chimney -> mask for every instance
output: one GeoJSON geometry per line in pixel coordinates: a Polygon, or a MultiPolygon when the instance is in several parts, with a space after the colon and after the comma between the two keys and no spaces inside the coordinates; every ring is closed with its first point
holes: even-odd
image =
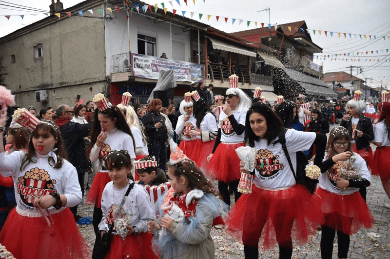
{"type": "Polygon", "coordinates": [[[63,11],[63,3],[58,0],[55,4],[54,0],[51,0],[52,4],[49,6],[50,10],[50,16],[55,15],[55,13],[58,13],[63,11]]]}

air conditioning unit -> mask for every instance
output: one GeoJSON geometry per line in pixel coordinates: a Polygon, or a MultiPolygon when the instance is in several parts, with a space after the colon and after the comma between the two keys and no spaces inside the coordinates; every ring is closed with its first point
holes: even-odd
{"type": "Polygon", "coordinates": [[[48,100],[48,95],[47,90],[40,90],[35,92],[36,100],[38,102],[44,101],[48,100]]]}

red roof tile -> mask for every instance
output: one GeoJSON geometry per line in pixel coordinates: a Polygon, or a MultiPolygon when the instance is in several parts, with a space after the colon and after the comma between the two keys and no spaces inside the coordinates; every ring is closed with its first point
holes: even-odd
{"type": "MultiPolygon", "coordinates": [[[[324,75],[324,79],[322,79],[326,82],[330,82],[334,81],[341,82],[351,81],[351,75],[348,73],[341,71],[343,72],[337,72],[325,73],[324,75]]],[[[357,77],[353,76],[354,81],[355,80],[358,80],[363,81],[363,80],[357,77]]]]}

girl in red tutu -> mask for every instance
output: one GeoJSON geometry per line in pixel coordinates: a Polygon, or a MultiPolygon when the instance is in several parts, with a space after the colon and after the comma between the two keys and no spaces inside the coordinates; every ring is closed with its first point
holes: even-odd
{"type": "MultiPolygon", "coordinates": [[[[379,117],[379,122],[375,125],[374,132],[375,137],[373,142],[377,147],[375,152],[372,170],[373,174],[380,176],[384,190],[389,198],[390,199],[390,143],[390,102],[382,102],[378,104],[379,117]]],[[[386,208],[390,208],[390,204],[385,204],[386,208]]]]}
{"type": "Polygon", "coordinates": [[[0,172],[4,177],[12,176],[14,181],[15,195],[17,207],[12,209],[0,234],[0,242],[17,258],[39,259],[44,258],[77,258],[81,259],[90,257],[88,246],[78,230],[74,217],[68,207],[73,207],[80,203],[82,199],[81,189],[78,180],[76,168],[64,159],[66,155],[59,130],[52,124],[42,122],[38,124],[33,131],[29,141],[27,151],[16,151],[6,156],[3,147],[3,133],[0,129],[0,172]]]}
{"type": "Polygon", "coordinates": [[[124,150],[114,150],[107,156],[106,161],[109,176],[113,180],[105,186],[102,197],[101,206],[103,217],[99,225],[100,234],[103,235],[103,232],[108,231],[111,225],[114,224],[111,243],[109,251],[105,258],[158,259],[157,255],[152,251],[152,241],[153,235],[148,232],[148,221],[155,218],[154,206],[151,202],[148,195],[143,187],[134,183],[131,172],[132,168],[132,163],[128,151],[124,150]]]}
{"type": "MultiPolygon", "coordinates": [[[[261,236],[264,249],[269,249],[277,242],[279,246],[279,258],[292,258],[292,238],[297,242],[302,243],[307,242],[310,234],[315,232],[315,223],[307,213],[310,197],[309,191],[301,185],[297,185],[295,179],[281,145],[278,141],[278,135],[284,133],[283,123],[271,108],[262,103],[254,103],[249,109],[246,118],[246,140],[249,146],[255,148],[256,152],[255,169],[255,178],[252,193],[241,196],[231,211],[227,224],[227,230],[234,235],[241,238],[244,245],[245,259],[259,258],[258,247],[261,236]]],[[[316,153],[315,164],[320,166],[324,154],[326,139],[325,135],[309,132],[305,132],[288,129],[285,134],[286,144],[293,166],[296,167],[296,152],[309,149],[312,144],[316,142],[316,153]]]]}
{"type": "Polygon", "coordinates": [[[350,235],[356,233],[361,227],[368,228],[372,227],[373,222],[373,218],[366,203],[358,192],[359,188],[369,186],[371,177],[370,173],[364,160],[359,154],[352,152],[349,131],[340,125],[331,131],[327,147],[328,152],[321,168],[322,173],[319,178],[319,186],[312,197],[311,203],[313,211],[321,211],[322,217],[321,255],[323,259],[332,259],[333,243],[336,230],[338,238],[338,258],[347,258],[350,241],[350,235]]]}
{"type": "Polygon", "coordinates": [[[196,91],[192,96],[194,103],[193,107],[194,109],[194,116],[196,119],[196,128],[201,130],[194,130],[189,132],[197,137],[196,144],[193,157],[196,164],[203,172],[207,172],[206,168],[207,164],[207,157],[213,149],[215,143],[215,139],[217,135],[218,128],[217,124],[216,119],[213,113],[209,112],[209,107],[203,98],[202,99],[196,91]]]}
{"type": "MultiPolygon", "coordinates": [[[[353,100],[348,101],[346,105],[349,112],[344,116],[340,125],[348,129],[351,140],[352,151],[358,153],[366,162],[368,167],[371,167],[373,157],[372,154],[372,150],[370,146],[370,142],[374,139],[373,126],[370,118],[368,118],[363,115],[363,111],[365,110],[365,103],[361,100],[357,100],[353,99],[353,100]]],[[[366,189],[367,188],[363,187],[358,190],[362,196],[365,201],[366,199],[366,189]]]]}
{"type": "Polygon", "coordinates": [[[96,236],[96,240],[95,245],[100,241],[100,234],[98,230],[98,225],[102,218],[101,203],[101,199],[104,187],[111,180],[108,174],[105,162],[105,159],[111,150],[127,150],[132,160],[135,159],[134,139],[130,129],[123,116],[119,108],[112,106],[106,102],[105,98],[96,101],[95,96],[94,100],[98,107],[95,111],[93,117],[93,122],[91,128],[91,141],[89,146],[87,152],[92,163],[98,163],[100,170],[94,177],[93,182],[87,196],[87,203],[95,205],[93,216],[93,224],[96,236]],[[100,104],[105,101],[104,105],[100,104]]]}
{"type": "Polygon", "coordinates": [[[235,151],[236,148],[244,145],[245,118],[247,111],[251,104],[251,100],[249,98],[241,89],[235,88],[229,88],[226,92],[227,97],[226,101],[227,105],[223,109],[219,116],[218,134],[212,152],[207,158],[209,162],[207,169],[208,173],[218,180],[218,188],[221,196],[226,204],[230,205],[230,190],[234,192],[235,196],[235,201],[237,201],[241,195],[237,189],[240,177],[240,170],[239,166],[240,160],[235,151]]]}
{"type": "Polygon", "coordinates": [[[176,126],[175,133],[182,136],[182,140],[179,146],[181,150],[183,150],[184,154],[191,159],[195,160],[195,156],[194,151],[196,144],[196,136],[190,132],[196,130],[196,120],[193,114],[193,103],[191,100],[191,93],[185,93],[185,99],[180,103],[180,107],[179,109],[181,114],[178,119],[176,126]]]}

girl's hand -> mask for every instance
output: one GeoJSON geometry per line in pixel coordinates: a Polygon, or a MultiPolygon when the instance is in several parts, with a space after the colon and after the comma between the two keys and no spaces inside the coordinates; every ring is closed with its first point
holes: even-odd
{"type": "Polygon", "coordinates": [[[49,195],[46,195],[39,198],[40,199],[35,200],[34,205],[34,207],[40,206],[43,209],[47,209],[52,206],[55,205],[56,201],[56,200],[53,196],[49,195]]]}
{"type": "Polygon", "coordinates": [[[207,158],[208,163],[212,158],[213,156],[213,153],[211,153],[207,158]]]}
{"type": "Polygon", "coordinates": [[[338,188],[342,189],[342,190],[346,189],[349,185],[349,181],[345,179],[341,178],[339,178],[336,182],[338,188]]]}
{"type": "Polygon", "coordinates": [[[102,147],[104,143],[107,138],[107,134],[105,132],[101,132],[98,136],[96,141],[96,145],[99,147],[102,147]]]}
{"type": "Polygon", "coordinates": [[[351,115],[348,114],[344,115],[342,119],[345,121],[348,121],[350,117],[350,116],[351,115]]]}
{"type": "Polygon", "coordinates": [[[339,161],[345,161],[349,159],[352,155],[352,152],[348,151],[341,153],[337,155],[332,158],[335,163],[339,161]]]}
{"type": "Polygon", "coordinates": [[[162,123],[161,122],[157,122],[155,125],[156,129],[159,129],[162,125],[162,123]]]}
{"type": "Polygon", "coordinates": [[[240,171],[247,174],[250,174],[250,171],[244,170],[245,163],[241,161],[240,162],[240,171]]]}
{"type": "Polygon", "coordinates": [[[184,115],[183,121],[186,122],[190,119],[190,115],[186,115],[185,117],[184,115]]]}
{"type": "Polygon", "coordinates": [[[224,106],[223,110],[226,115],[228,116],[232,115],[232,111],[230,106],[229,105],[225,105],[227,106],[224,106]]]}
{"type": "Polygon", "coordinates": [[[357,137],[362,137],[363,136],[363,132],[359,130],[356,130],[356,133],[357,137]]]}
{"type": "Polygon", "coordinates": [[[161,229],[161,227],[153,221],[149,221],[148,224],[148,231],[152,233],[156,232],[157,230],[161,229]]]}
{"type": "Polygon", "coordinates": [[[135,231],[135,229],[129,225],[126,226],[126,227],[128,230],[128,234],[133,234],[135,231]]]}
{"type": "Polygon", "coordinates": [[[189,135],[192,136],[196,136],[201,135],[201,132],[196,130],[190,130],[189,135]]]}
{"type": "Polygon", "coordinates": [[[175,221],[169,218],[165,217],[161,219],[161,226],[167,229],[168,231],[171,228],[174,222],[175,221]]]}

